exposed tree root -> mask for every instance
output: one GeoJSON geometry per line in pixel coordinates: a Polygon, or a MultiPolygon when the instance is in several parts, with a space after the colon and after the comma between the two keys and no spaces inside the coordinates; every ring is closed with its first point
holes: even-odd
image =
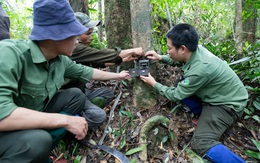
{"type": "MultiPolygon", "coordinates": [[[[167,124],[169,123],[169,119],[164,116],[160,115],[156,115],[152,117],[147,120],[143,125],[141,129],[139,139],[139,143],[140,145],[147,144],[148,134],[149,131],[155,126],[160,124],[161,123],[167,123],[167,124]]],[[[141,152],[140,150],[139,156],[140,160],[145,161],[143,162],[147,162],[147,147],[145,147],[141,152]]]]}

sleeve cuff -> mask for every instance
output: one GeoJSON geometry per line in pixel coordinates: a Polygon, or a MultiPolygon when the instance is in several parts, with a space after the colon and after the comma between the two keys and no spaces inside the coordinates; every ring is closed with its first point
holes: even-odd
{"type": "Polygon", "coordinates": [[[154,87],[157,91],[161,91],[160,90],[162,86],[163,85],[157,82],[156,83],[154,87]]]}
{"type": "Polygon", "coordinates": [[[115,58],[115,63],[116,65],[120,65],[123,61],[121,57],[119,56],[117,56],[116,60],[115,58]]]}
{"type": "Polygon", "coordinates": [[[159,61],[163,62],[167,61],[169,57],[168,55],[161,55],[162,57],[163,58],[159,61]]]}

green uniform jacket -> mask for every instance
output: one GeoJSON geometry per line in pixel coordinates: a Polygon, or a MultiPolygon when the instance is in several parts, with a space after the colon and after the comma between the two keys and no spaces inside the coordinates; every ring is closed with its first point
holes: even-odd
{"type": "MultiPolygon", "coordinates": [[[[121,51],[119,48],[111,49],[101,49],[101,50],[89,47],[85,45],[81,42],[79,42],[73,52],[73,55],[69,58],[71,59],[77,63],[96,68],[106,68],[105,63],[114,63],[119,64],[122,62],[122,58],[119,55],[121,51]]],[[[77,80],[70,79],[66,79],[62,87],[62,89],[65,89],[73,87],[77,87],[83,90],[85,86],[83,86],[85,85],[77,80]]]]}
{"type": "MultiPolygon", "coordinates": [[[[183,67],[184,75],[184,80],[178,83],[177,87],[171,87],[165,86],[159,83],[155,83],[155,89],[159,91],[160,94],[170,100],[174,101],[178,101],[188,97],[192,95],[196,95],[202,99],[202,102],[207,103],[213,105],[223,105],[231,108],[238,112],[244,109],[247,103],[248,95],[247,91],[239,78],[235,73],[228,65],[227,63],[223,61],[219,58],[214,55],[205,48],[200,45],[197,50],[192,53],[191,57],[188,61],[183,67]]],[[[172,60],[168,55],[163,55],[162,62],[170,64],[174,64],[172,60]]]]}
{"type": "Polygon", "coordinates": [[[101,50],[89,47],[80,42],[79,42],[73,52],[73,54],[70,58],[78,63],[89,66],[94,67],[99,67],[103,68],[105,67],[104,63],[121,63],[122,61],[121,57],[119,57],[120,50],[116,49],[101,49],[101,50]]]}
{"type": "Polygon", "coordinates": [[[54,95],[61,87],[64,81],[64,77],[77,79],[84,83],[91,79],[93,72],[93,68],[77,64],[66,56],[61,55],[48,62],[37,45],[32,41],[5,40],[0,42],[0,66],[1,64],[0,73],[0,120],[9,115],[12,111],[18,107],[25,107],[30,109],[42,111],[46,105],[54,95]]]}

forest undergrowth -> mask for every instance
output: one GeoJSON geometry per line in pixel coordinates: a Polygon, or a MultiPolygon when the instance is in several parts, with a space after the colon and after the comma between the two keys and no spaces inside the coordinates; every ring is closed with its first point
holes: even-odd
{"type": "MultiPolygon", "coordinates": [[[[100,128],[95,131],[89,131],[85,139],[93,144],[97,144],[102,137],[107,126],[109,126],[106,136],[102,144],[118,150],[125,154],[130,153],[127,157],[132,162],[141,163],[140,155],[142,144],[140,144],[140,134],[143,124],[150,118],[159,115],[163,116],[169,120],[168,124],[158,123],[152,127],[147,133],[147,162],[152,163],[187,163],[192,162],[201,163],[204,161],[190,149],[190,143],[198,118],[186,110],[181,103],[172,102],[158,95],[157,104],[148,109],[136,108],[133,104],[133,96],[131,80],[119,82],[116,90],[114,81],[100,82],[92,81],[92,88],[105,86],[115,90],[115,100],[119,93],[119,89],[123,91],[122,95],[113,112],[109,117],[112,110],[113,105],[116,101],[112,101],[109,105],[104,108],[107,113],[107,120],[100,128]],[[108,123],[110,117],[110,121],[108,125],[108,123]]],[[[260,123],[252,119],[244,119],[242,118],[225,132],[221,138],[221,142],[238,155],[248,162],[256,163],[260,161],[249,157],[243,152],[246,150],[259,151],[251,140],[260,140],[260,123]]],[[[99,163],[114,162],[119,163],[120,161],[104,151],[87,147],[74,139],[72,135],[68,134],[58,147],[53,150],[51,156],[55,162],[60,163],[66,162],[77,163],[99,163]]],[[[157,81],[166,85],[173,85],[177,83],[181,73],[180,69],[164,65],[160,65],[157,72],[157,81]]],[[[255,114],[259,114],[259,110],[255,114]]]]}

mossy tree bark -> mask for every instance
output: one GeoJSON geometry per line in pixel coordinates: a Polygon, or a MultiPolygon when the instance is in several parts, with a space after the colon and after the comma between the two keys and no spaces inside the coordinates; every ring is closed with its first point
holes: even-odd
{"type": "Polygon", "coordinates": [[[243,50],[242,51],[243,40],[243,36],[242,38],[243,34],[242,21],[242,0],[236,0],[235,6],[236,4],[235,14],[236,12],[235,17],[235,43],[236,47],[237,59],[238,59],[242,58],[242,54],[243,50]]]}
{"type": "Polygon", "coordinates": [[[107,41],[108,47],[111,48],[119,47],[123,49],[127,49],[132,47],[131,26],[130,4],[129,0],[106,0],[104,1],[105,11],[105,25],[107,41]]]}
{"type": "Polygon", "coordinates": [[[88,0],[87,1],[85,0],[69,0],[69,2],[74,12],[82,12],[87,14],[88,15],[89,15],[87,7],[88,5],[88,0]]]}
{"type": "MultiPolygon", "coordinates": [[[[121,47],[122,49],[126,49],[134,47],[142,47],[145,51],[151,49],[151,33],[150,35],[151,27],[151,22],[150,13],[149,0],[136,0],[138,1],[130,0],[105,0],[105,23],[107,42],[109,48],[113,48],[117,46],[121,47]]],[[[137,107],[148,108],[156,104],[155,94],[151,92],[153,91],[151,87],[145,84],[138,78],[134,79],[133,78],[134,99],[134,103],[137,107]]],[[[134,65],[132,64],[124,64],[120,69],[128,69],[134,65]]],[[[155,69],[153,65],[151,69],[152,74],[155,74],[155,69]]]]}
{"type": "MultiPolygon", "coordinates": [[[[130,1],[128,0],[106,0],[104,1],[105,11],[105,27],[107,42],[108,48],[112,48],[119,47],[122,49],[128,49],[133,47],[132,41],[131,20],[130,5],[130,1]]],[[[127,70],[134,65],[132,64],[134,63],[125,63],[120,66],[121,70],[127,70]]]]}
{"type": "Polygon", "coordinates": [[[251,44],[254,45],[256,40],[256,35],[255,37],[257,26],[257,14],[258,16],[257,9],[257,0],[236,0],[236,4],[235,21],[235,35],[236,51],[238,55],[237,58],[239,59],[243,57],[243,51],[242,47],[243,47],[246,41],[247,41],[251,44]]]}
{"type": "MultiPolygon", "coordinates": [[[[145,51],[150,50],[151,50],[151,43],[152,45],[151,36],[151,29],[152,25],[151,22],[149,0],[130,0],[131,15],[132,33],[133,43],[133,47],[142,47],[145,51]]],[[[138,78],[134,79],[134,91],[134,97],[133,101],[136,106],[148,109],[155,105],[156,103],[156,97],[155,93],[152,92],[152,88],[149,86],[145,84],[138,78]]],[[[155,65],[154,63],[154,65],[150,65],[150,70],[152,75],[154,76],[155,72],[156,72],[155,65]]]]}
{"type": "Polygon", "coordinates": [[[243,38],[244,40],[249,42],[249,43],[254,45],[256,41],[256,34],[257,26],[258,22],[257,17],[258,14],[257,5],[259,1],[257,0],[243,0],[242,3],[242,13],[244,13],[243,16],[243,38]]]}

